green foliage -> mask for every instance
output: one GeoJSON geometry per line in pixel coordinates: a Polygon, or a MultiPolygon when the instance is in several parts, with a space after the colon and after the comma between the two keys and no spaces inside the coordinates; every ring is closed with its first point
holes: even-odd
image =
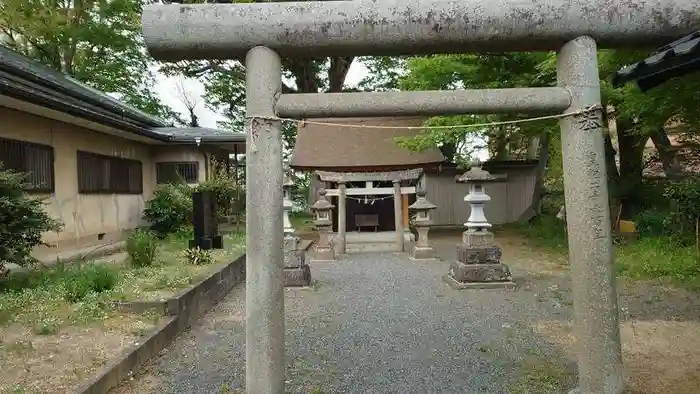
{"type": "Polygon", "coordinates": [[[691,224],[691,229],[696,219],[700,218],[700,178],[695,177],[675,182],[669,182],[666,186],[664,192],[664,196],[675,203],[676,211],[676,219],[681,224],[691,224]]]}
{"type": "Polygon", "coordinates": [[[126,250],[128,255],[129,255],[131,266],[137,268],[149,266],[153,265],[158,247],[159,246],[157,237],[150,231],[138,229],[130,234],[126,241],[126,250]]]}
{"type": "Polygon", "coordinates": [[[564,221],[558,219],[553,215],[543,214],[528,222],[512,224],[512,227],[520,234],[527,238],[532,245],[536,247],[542,247],[558,251],[565,251],[568,246],[566,235],[566,226],[564,221]]]}
{"type": "Polygon", "coordinates": [[[684,284],[697,284],[700,277],[700,262],[695,246],[685,246],[673,238],[663,237],[640,238],[637,242],[617,248],[616,259],[616,265],[620,273],[635,279],[665,278],[674,280],[684,284]]]}
{"type": "Polygon", "coordinates": [[[119,277],[118,268],[105,264],[76,264],[69,267],[63,264],[48,268],[19,271],[11,273],[8,278],[0,283],[0,292],[20,292],[38,289],[51,289],[55,293],[60,293],[65,300],[71,302],[78,302],[82,300],[91,292],[101,293],[112,289],[116,284],[119,277]]]}
{"type": "Polygon", "coordinates": [[[176,232],[181,228],[191,222],[193,206],[192,197],[192,188],[186,184],[182,183],[174,183],[159,185],[156,189],[152,199],[147,202],[144,212],[144,216],[150,221],[152,230],[162,237],[168,234],[176,232]]]}
{"type": "Polygon", "coordinates": [[[65,276],[63,277],[64,297],[68,302],[78,302],[82,300],[92,292],[99,293],[110,290],[116,285],[119,277],[117,268],[104,264],[96,264],[78,265],[67,270],[65,276]]]}
{"type": "Polygon", "coordinates": [[[189,248],[184,251],[184,255],[188,263],[194,265],[202,265],[211,264],[214,260],[213,253],[209,250],[205,250],[198,247],[193,248],[189,248]]]}
{"type": "Polygon", "coordinates": [[[647,210],[639,213],[634,218],[637,231],[642,238],[664,236],[670,236],[674,234],[675,230],[669,213],[656,210],[647,210]]]}
{"type": "Polygon", "coordinates": [[[237,196],[244,199],[245,192],[237,193],[237,189],[234,174],[227,172],[226,167],[219,163],[214,163],[211,167],[212,169],[207,180],[198,184],[196,191],[212,192],[216,197],[218,211],[218,215],[221,219],[227,214],[227,210],[230,209],[232,203],[237,196]]]}
{"type": "Polygon", "coordinates": [[[115,93],[125,102],[153,115],[166,119],[178,120],[177,112],[162,104],[152,88],[155,82],[155,74],[150,70],[151,63],[143,45],[140,16],[144,2],[139,0],[88,0],[68,2],[36,0],[4,0],[0,5],[0,25],[3,26],[0,43],[18,52],[34,59],[56,70],[67,74],[101,91],[115,93]]]}
{"type": "Polygon", "coordinates": [[[3,170],[0,165],[0,272],[3,267],[3,262],[11,262],[23,266],[27,265],[32,262],[31,251],[35,246],[44,244],[42,240],[42,233],[49,231],[61,231],[61,223],[53,219],[44,211],[44,200],[28,195],[24,190],[26,175],[10,171],[3,170]]]}

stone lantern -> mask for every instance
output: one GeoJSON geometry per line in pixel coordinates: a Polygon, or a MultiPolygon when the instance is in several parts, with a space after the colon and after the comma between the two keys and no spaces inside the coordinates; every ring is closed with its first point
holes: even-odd
{"type": "Polygon", "coordinates": [[[474,163],[468,171],[457,177],[456,182],[469,184],[469,192],[464,199],[470,206],[471,211],[462,238],[462,243],[457,246],[457,261],[453,262],[445,279],[453,288],[461,289],[472,288],[490,288],[515,287],[508,267],[501,262],[501,250],[494,242],[494,236],[489,230],[491,226],[486,217],[484,207],[492,199],[486,194],[485,185],[501,180],[502,178],[493,175],[481,168],[480,163],[474,163]]]}
{"type": "Polygon", "coordinates": [[[286,168],[285,175],[283,186],[283,210],[284,208],[283,222],[284,234],[294,234],[294,229],[291,223],[290,218],[290,214],[293,208],[293,203],[291,194],[294,183],[290,176],[289,170],[286,168]]]}
{"type": "Polygon", "coordinates": [[[335,253],[331,243],[330,236],[332,225],[331,212],[334,207],[326,198],[327,193],[325,189],[320,189],[318,193],[319,196],[317,200],[310,208],[315,212],[315,218],[314,223],[319,233],[319,240],[316,245],[313,260],[318,261],[331,261],[335,260],[335,253]]]}
{"type": "Polygon", "coordinates": [[[414,225],[418,233],[418,238],[411,254],[411,258],[416,260],[429,259],[433,259],[435,256],[435,250],[430,245],[428,237],[429,228],[433,223],[430,212],[437,207],[426,199],[426,193],[423,188],[419,188],[416,192],[417,200],[407,208],[415,213],[414,225]]]}

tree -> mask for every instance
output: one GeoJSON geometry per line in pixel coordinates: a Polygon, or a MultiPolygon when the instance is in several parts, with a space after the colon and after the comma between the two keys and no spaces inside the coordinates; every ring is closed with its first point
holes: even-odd
{"type": "MultiPolygon", "coordinates": [[[[203,82],[206,90],[205,103],[210,108],[227,116],[230,120],[221,126],[242,130],[245,98],[245,69],[242,58],[232,60],[216,60],[184,61],[167,64],[160,70],[169,75],[183,75],[187,77],[196,78],[203,82]]],[[[344,57],[291,59],[287,58],[282,58],[283,74],[283,93],[301,93],[338,92],[343,91],[346,76],[355,57],[344,57]]],[[[286,123],[283,130],[286,148],[293,149],[296,133],[296,125],[286,123]]],[[[215,0],[186,0],[182,1],[168,1],[174,3],[190,4],[213,3],[229,3],[237,1],[215,0]]]]}
{"type": "MultiPolygon", "coordinates": [[[[385,57],[365,58],[361,59],[371,72],[359,85],[366,90],[439,90],[462,89],[487,89],[517,87],[548,86],[555,84],[555,74],[547,67],[543,66],[548,59],[548,53],[508,53],[502,54],[435,55],[409,58],[389,58],[385,57]]],[[[439,116],[427,120],[427,126],[448,126],[471,125],[467,127],[432,129],[414,138],[399,140],[400,144],[411,150],[423,150],[430,147],[438,147],[449,161],[459,165],[464,165],[471,160],[475,150],[484,148],[484,140],[492,158],[499,160],[519,158],[540,158],[538,170],[538,185],[533,196],[533,207],[527,211],[529,216],[533,216],[538,209],[544,188],[544,175],[550,153],[550,140],[557,129],[554,121],[480,127],[470,127],[474,125],[510,121],[523,116],[522,114],[496,114],[488,115],[439,116]]]]}
{"type": "Polygon", "coordinates": [[[177,120],[175,112],[161,103],[152,90],[155,79],[141,36],[140,18],[143,1],[139,0],[4,0],[0,5],[0,43],[16,51],[102,91],[115,94],[126,103],[165,120],[177,120]]]}
{"type": "Polygon", "coordinates": [[[185,88],[183,80],[179,80],[176,84],[176,88],[178,96],[180,100],[185,106],[188,111],[190,117],[190,121],[186,124],[191,127],[199,127],[198,117],[195,113],[195,110],[201,100],[201,97],[197,97],[190,92],[185,88]]]}

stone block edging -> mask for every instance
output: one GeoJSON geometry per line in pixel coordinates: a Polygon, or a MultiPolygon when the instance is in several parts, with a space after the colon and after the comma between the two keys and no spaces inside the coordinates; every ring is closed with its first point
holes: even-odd
{"type": "Polygon", "coordinates": [[[196,284],[163,301],[115,301],[118,310],[129,312],[142,312],[155,309],[164,313],[167,317],[145,336],[142,342],[126,350],[100,370],[94,377],[82,385],[76,392],[83,394],[105,394],[125,380],[129,378],[153,357],[174,341],[176,337],[212,306],[223,299],[235,286],[245,280],[245,272],[246,258],[245,254],[203,279],[196,284]]]}

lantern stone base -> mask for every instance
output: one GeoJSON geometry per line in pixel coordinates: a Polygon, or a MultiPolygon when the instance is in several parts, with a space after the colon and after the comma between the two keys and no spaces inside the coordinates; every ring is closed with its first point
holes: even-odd
{"type": "Polygon", "coordinates": [[[410,257],[413,260],[432,260],[436,259],[435,255],[436,255],[434,248],[429,246],[415,246],[411,252],[410,257]]]}
{"type": "Polygon", "coordinates": [[[465,264],[459,261],[454,261],[450,267],[449,272],[443,279],[454,288],[459,289],[500,288],[515,288],[516,284],[512,281],[512,277],[509,269],[505,264],[499,263],[471,264],[465,264]]]}
{"type": "Polygon", "coordinates": [[[312,255],[311,261],[318,262],[322,262],[335,261],[335,250],[331,247],[316,247],[312,255]]]}
{"type": "Polygon", "coordinates": [[[284,287],[302,287],[309,286],[311,282],[311,273],[309,265],[304,265],[297,267],[284,267],[284,287]]]}

